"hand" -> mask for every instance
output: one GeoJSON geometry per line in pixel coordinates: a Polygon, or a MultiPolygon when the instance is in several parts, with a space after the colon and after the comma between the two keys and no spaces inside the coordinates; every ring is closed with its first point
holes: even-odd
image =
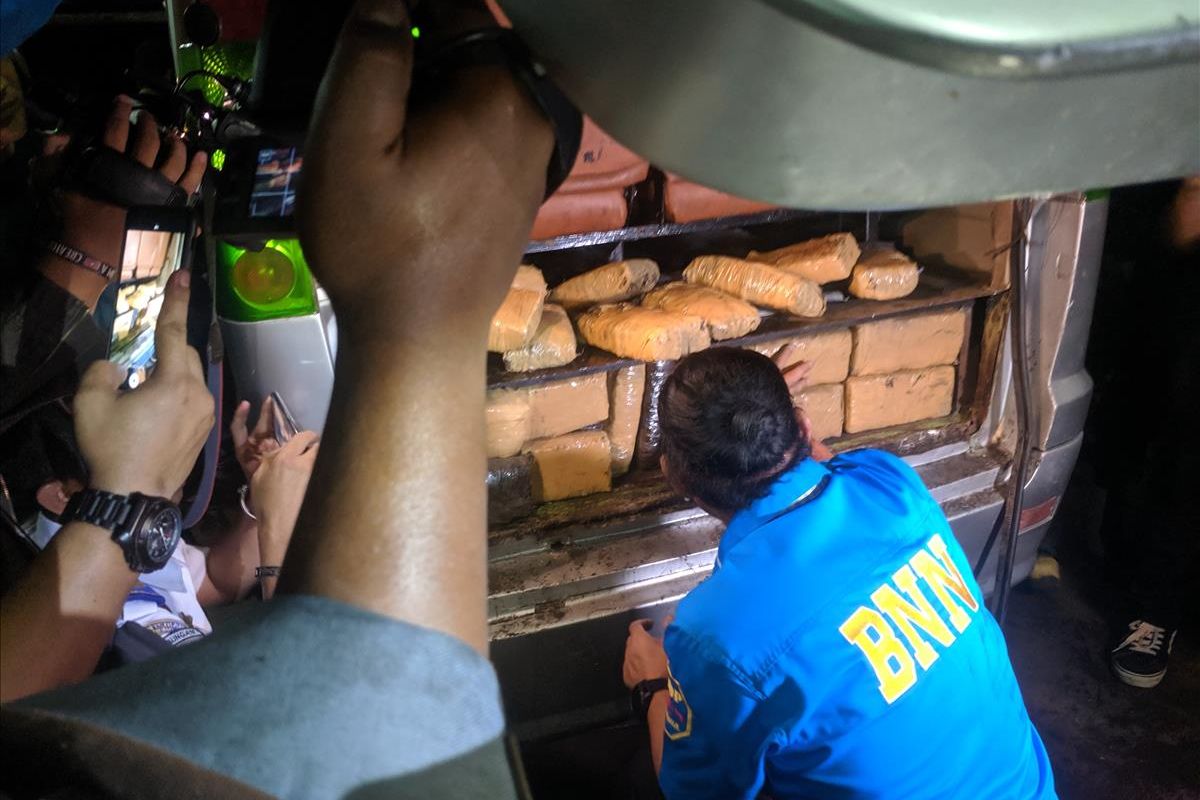
{"type": "MultiPolygon", "coordinates": [[[[552,128],[506,66],[483,65],[455,70],[433,98],[410,111],[407,107],[414,48],[404,3],[393,0],[360,0],[351,11],[319,92],[306,152],[304,181],[297,199],[297,216],[304,253],[338,313],[340,331],[373,339],[393,339],[407,331],[426,339],[437,329],[483,341],[489,320],[505,294],[525,246],[542,193],[552,144],[552,128]]],[[[459,0],[428,5],[432,18],[421,35],[432,37],[495,24],[481,0],[459,0]]]]}
{"type": "Polygon", "coordinates": [[[312,431],[302,431],[293,436],[287,443],[262,456],[260,465],[254,472],[250,482],[250,497],[261,531],[269,532],[273,539],[282,538],[284,544],[279,555],[284,551],[295,525],[317,455],[319,437],[312,431]]]}
{"type": "Polygon", "coordinates": [[[186,322],[191,274],[180,270],[169,280],[156,330],[157,366],[149,379],[135,390],[123,392],[119,389],[127,370],[107,360],[94,363],[84,375],[74,401],[75,432],[79,447],[90,474],[90,487],[119,494],[139,493],[170,498],[183,486],[214,422],[214,402],[205,384],[198,354],[186,343],[186,322]]]}
{"type": "Polygon", "coordinates": [[[801,348],[797,342],[789,342],[775,354],[772,360],[780,370],[789,389],[793,395],[807,387],[813,365],[811,362],[799,361],[796,357],[801,348]]]}
{"type": "MultiPolygon", "coordinates": [[[[207,165],[207,154],[198,151],[189,161],[184,141],[178,137],[165,138],[161,140],[154,117],[145,111],[140,114],[130,143],[130,115],[133,108],[133,99],[122,95],[117,97],[105,125],[102,141],[104,145],[120,152],[128,152],[129,156],[144,166],[152,168],[158,163],[158,172],[169,181],[176,183],[190,195],[197,191],[207,165]],[[165,155],[160,154],[162,140],[166,143],[165,155]]],[[[64,242],[110,264],[117,265],[120,259],[124,233],[125,209],[93,199],[77,192],[68,192],[62,197],[64,242]]]]}
{"type": "MultiPolygon", "coordinates": [[[[642,681],[666,677],[668,673],[668,660],[661,639],[650,634],[649,629],[654,625],[651,619],[639,619],[630,624],[626,645],[623,668],[623,680],[626,687],[632,689],[642,681]]],[[[664,625],[664,629],[671,623],[669,618],[664,625]]]]}
{"type": "Polygon", "coordinates": [[[263,402],[253,431],[248,431],[247,423],[250,406],[249,401],[242,401],[237,407],[230,425],[231,436],[234,444],[235,456],[248,481],[253,477],[264,456],[278,449],[280,445],[275,438],[272,423],[274,410],[272,397],[268,396],[263,402]]]}

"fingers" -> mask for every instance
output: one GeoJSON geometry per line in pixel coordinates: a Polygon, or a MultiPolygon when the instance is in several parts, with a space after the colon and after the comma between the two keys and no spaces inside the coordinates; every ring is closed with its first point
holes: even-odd
{"type": "Polygon", "coordinates": [[[130,123],[129,119],[133,106],[132,98],[121,94],[114,101],[113,107],[106,121],[102,139],[105,145],[120,152],[124,152],[127,144],[130,123]]]}
{"type": "Polygon", "coordinates": [[[104,360],[94,362],[85,372],[80,381],[77,394],[94,391],[115,394],[126,378],[127,369],[113,362],[104,360]]]}
{"type": "Polygon", "coordinates": [[[410,22],[405,4],[399,0],[359,0],[350,12],[318,94],[313,127],[320,131],[319,139],[340,162],[345,154],[360,152],[371,155],[391,149],[398,141],[404,128],[407,99],[411,78],[413,47],[410,22]]]}
{"type": "Polygon", "coordinates": [[[179,269],[168,281],[155,333],[155,342],[157,357],[157,365],[151,381],[160,374],[167,377],[191,374],[203,381],[203,375],[197,354],[187,345],[186,327],[190,287],[190,272],[179,269]]]}
{"type": "Polygon", "coordinates": [[[190,195],[197,192],[207,167],[208,161],[208,154],[201,151],[194,154],[186,170],[178,181],[179,187],[190,195]]]}
{"type": "Polygon", "coordinates": [[[230,424],[230,430],[232,439],[236,448],[241,449],[249,439],[247,424],[250,405],[248,401],[243,400],[238,404],[230,424]]]}
{"type": "Polygon", "coordinates": [[[158,171],[165,178],[173,183],[179,181],[187,165],[187,154],[186,145],[179,136],[170,136],[165,138],[167,143],[167,154],[158,171]]]}
{"type": "Polygon", "coordinates": [[[792,341],[786,344],[774,355],[772,359],[776,366],[782,370],[796,363],[799,359],[798,354],[801,349],[800,343],[792,341]]]}
{"type": "Polygon", "coordinates": [[[654,623],[652,619],[646,618],[642,618],[632,622],[629,627],[629,632],[631,636],[644,635],[648,635],[649,630],[653,627],[654,623]]]}
{"type": "Polygon", "coordinates": [[[803,388],[807,383],[813,367],[812,362],[800,362],[782,371],[782,375],[789,389],[794,391],[803,388]]]}
{"type": "Polygon", "coordinates": [[[314,447],[319,441],[319,435],[312,431],[300,431],[281,447],[282,455],[297,455],[304,454],[310,447],[314,447]]]}
{"type": "Polygon", "coordinates": [[[152,115],[143,110],[138,116],[133,135],[133,142],[130,154],[136,161],[149,168],[153,168],[159,148],[159,137],[156,120],[152,115]]]}
{"type": "Polygon", "coordinates": [[[274,403],[272,398],[269,394],[262,402],[252,435],[256,441],[263,440],[270,438],[273,440],[274,403]]]}

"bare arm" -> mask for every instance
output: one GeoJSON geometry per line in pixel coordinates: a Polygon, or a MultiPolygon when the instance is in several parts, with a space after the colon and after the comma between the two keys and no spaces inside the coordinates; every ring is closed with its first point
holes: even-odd
{"type": "Polygon", "coordinates": [[[255,520],[241,515],[231,530],[225,533],[218,542],[209,548],[206,560],[206,579],[197,590],[197,599],[202,606],[217,605],[234,602],[247,596],[255,584],[255,568],[261,564],[259,548],[259,529],[255,520]]]}
{"type": "MultiPolygon", "coordinates": [[[[186,345],[187,273],[178,273],[169,284],[157,330],[158,368],[148,381],[133,392],[118,392],[126,372],[110,362],[97,362],[85,373],[75,400],[75,433],[94,488],[122,495],[134,492],[170,498],[185,480],[213,422],[213,402],[204,384],[198,356],[186,345]]],[[[0,603],[0,700],[5,701],[81,680],[91,673],[111,635],[124,601],[138,576],[127,567],[122,553],[104,529],[77,522],[66,525],[0,603]]]]}
{"type": "MultiPolygon", "coordinates": [[[[304,250],[338,313],[340,342],[334,394],[313,482],[320,490],[306,497],[278,590],[322,595],[451,634],[486,653],[486,519],[484,428],[486,330],[519,262],[542,193],[552,137],[547,123],[504,67],[482,66],[455,71],[441,97],[407,118],[405,105],[413,50],[403,3],[361,1],[351,13],[318,100],[298,209],[304,250]]],[[[431,36],[490,23],[484,4],[461,2],[429,7],[453,18],[433,21],[431,36]]]]}

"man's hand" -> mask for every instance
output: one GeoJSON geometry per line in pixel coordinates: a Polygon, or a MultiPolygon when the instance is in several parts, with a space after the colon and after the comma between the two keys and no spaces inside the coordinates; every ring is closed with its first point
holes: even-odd
{"type": "Polygon", "coordinates": [[[259,467],[264,456],[278,449],[280,445],[275,438],[272,422],[273,418],[273,399],[269,396],[263,400],[258,417],[253,430],[248,430],[247,424],[250,406],[249,401],[242,401],[236,409],[230,424],[230,429],[235,451],[235,457],[248,481],[252,478],[259,467]]]}
{"type": "Polygon", "coordinates": [[[76,436],[94,488],[119,494],[139,493],[170,498],[182,487],[215,420],[213,400],[206,387],[198,355],[186,342],[186,321],[191,274],[180,270],[168,282],[156,331],[157,366],[149,379],[135,390],[123,392],[119,389],[126,375],[125,369],[105,360],[92,365],[83,377],[74,402],[76,436]]]}
{"type": "MultiPolygon", "coordinates": [[[[773,358],[774,363],[778,366],[792,396],[794,405],[797,393],[807,387],[813,366],[811,362],[796,360],[801,346],[795,342],[789,342],[773,358]]],[[[813,427],[804,408],[796,404],[796,414],[804,435],[809,441],[812,457],[819,461],[826,461],[832,458],[834,454],[825,443],[813,435],[813,427]]]]}
{"type": "Polygon", "coordinates": [[[318,452],[318,435],[310,431],[301,431],[282,446],[263,456],[260,465],[251,478],[251,500],[260,528],[284,539],[284,550],[294,528],[318,452]]]}
{"type": "MultiPolygon", "coordinates": [[[[431,101],[407,108],[414,49],[404,2],[397,0],[361,0],[352,10],[318,95],[297,209],[302,244],[308,261],[338,312],[339,328],[352,338],[360,331],[369,339],[442,329],[484,340],[487,324],[511,282],[544,190],[552,139],[551,127],[505,65],[474,66],[451,71],[431,101]]],[[[431,22],[421,35],[434,38],[495,23],[480,0],[458,0],[430,5],[431,22]]]]}
{"type": "MultiPolygon", "coordinates": [[[[668,673],[668,662],[661,638],[650,635],[649,630],[653,625],[653,621],[649,619],[640,619],[631,623],[627,640],[623,668],[623,680],[627,688],[631,689],[643,681],[666,677],[668,673]]],[[[664,628],[671,623],[669,619],[664,628]]]]}

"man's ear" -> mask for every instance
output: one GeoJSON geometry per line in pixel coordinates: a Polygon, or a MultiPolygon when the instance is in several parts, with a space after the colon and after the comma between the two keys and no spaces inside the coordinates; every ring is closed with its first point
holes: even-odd
{"type": "Polygon", "coordinates": [[[812,425],[806,414],[801,406],[798,405],[794,407],[794,412],[800,429],[800,433],[803,440],[812,443],[813,441],[812,425]]]}
{"type": "Polygon", "coordinates": [[[834,454],[824,442],[814,436],[811,422],[801,407],[797,405],[795,412],[802,438],[809,443],[811,457],[818,461],[827,461],[833,458],[834,454]]]}

